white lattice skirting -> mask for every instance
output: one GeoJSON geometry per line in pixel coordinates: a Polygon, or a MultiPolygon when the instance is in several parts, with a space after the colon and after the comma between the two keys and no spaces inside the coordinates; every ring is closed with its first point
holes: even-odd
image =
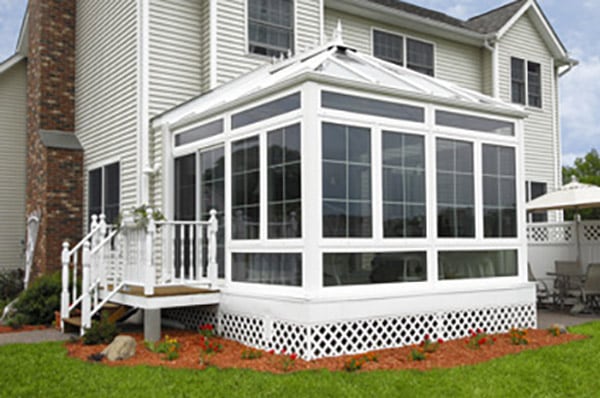
{"type": "Polygon", "coordinates": [[[214,308],[191,307],[165,310],[163,316],[181,322],[187,327],[195,329],[199,324],[210,323],[215,324],[220,335],[247,345],[267,350],[274,349],[278,351],[284,348],[289,352],[294,352],[306,360],[323,357],[362,353],[368,351],[402,346],[419,343],[427,333],[434,339],[441,338],[449,340],[467,336],[469,329],[481,328],[490,333],[503,333],[513,327],[528,328],[536,327],[536,309],[534,303],[509,306],[472,309],[457,311],[416,314],[307,325],[281,320],[221,312],[214,308]]]}

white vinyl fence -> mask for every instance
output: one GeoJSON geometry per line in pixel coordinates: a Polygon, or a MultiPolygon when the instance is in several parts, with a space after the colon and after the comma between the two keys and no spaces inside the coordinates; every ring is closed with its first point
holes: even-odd
{"type": "Polygon", "coordinates": [[[538,278],[546,278],[546,272],[554,272],[554,262],[558,260],[567,261],[575,261],[577,257],[577,234],[579,234],[582,274],[586,271],[587,265],[591,263],[600,263],[600,219],[591,221],[581,221],[576,229],[575,221],[556,223],[532,223],[527,225],[528,249],[528,260],[531,265],[534,275],[538,278]]]}

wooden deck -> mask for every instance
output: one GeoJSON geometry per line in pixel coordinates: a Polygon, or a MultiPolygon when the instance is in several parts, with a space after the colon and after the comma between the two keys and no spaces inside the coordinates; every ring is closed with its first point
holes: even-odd
{"type": "Polygon", "coordinates": [[[186,295],[206,294],[217,293],[220,291],[215,290],[184,285],[175,285],[171,286],[166,286],[154,287],[154,295],[144,295],[144,288],[140,286],[125,286],[122,291],[123,294],[131,295],[141,297],[166,297],[186,295]]]}

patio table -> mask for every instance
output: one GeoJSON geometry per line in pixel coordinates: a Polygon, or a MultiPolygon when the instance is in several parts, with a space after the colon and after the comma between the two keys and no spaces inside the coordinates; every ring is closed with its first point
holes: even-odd
{"type": "Polygon", "coordinates": [[[585,279],[585,274],[577,273],[569,273],[547,272],[547,275],[555,277],[555,286],[558,292],[556,298],[557,302],[560,306],[561,311],[564,307],[565,302],[569,295],[569,290],[579,289],[585,279]]]}

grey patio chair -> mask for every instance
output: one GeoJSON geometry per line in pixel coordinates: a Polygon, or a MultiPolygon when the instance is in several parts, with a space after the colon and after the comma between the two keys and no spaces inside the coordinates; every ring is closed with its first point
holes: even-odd
{"type": "Polygon", "coordinates": [[[592,310],[596,310],[600,309],[600,263],[593,263],[588,265],[585,280],[581,288],[581,301],[588,309],[592,310]]]}
{"type": "Polygon", "coordinates": [[[555,301],[554,293],[549,287],[545,280],[536,278],[532,270],[530,262],[528,265],[528,281],[536,283],[536,295],[538,307],[555,301]]]}
{"type": "Polygon", "coordinates": [[[576,261],[555,261],[555,272],[557,276],[554,282],[554,287],[557,292],[557,300],[560,305],[561,309],[563,308],[567,299],[572,298],[579,298],[581,293],[581,289],[583,282],[579,263],[576,261]]]}

